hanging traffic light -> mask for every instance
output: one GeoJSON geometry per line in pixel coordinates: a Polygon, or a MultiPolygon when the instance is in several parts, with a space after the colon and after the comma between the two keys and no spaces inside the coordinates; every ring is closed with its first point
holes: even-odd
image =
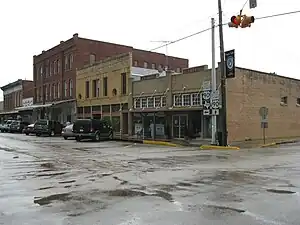
{"type": "Polygon", "coordinates": [[[240,26],[241,22],[241,16],[239,15],[237,16],[232,16],[231,18],[231,22],[228,23],[229,28],[230,27],[234,27],[237,28],[240,26]]]}
{"type": "Polygon", "coordinates": [[[240,26],[242,28],[251,27],[251,24],[254,23],[255,19],[254,16],[249,16],[243,15],[243,16],[240,26]]]}

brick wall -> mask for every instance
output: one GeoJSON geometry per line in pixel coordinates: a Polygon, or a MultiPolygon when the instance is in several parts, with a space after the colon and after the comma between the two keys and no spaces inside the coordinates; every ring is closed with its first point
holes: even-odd
{"type": "Polygon", "coordinates": [[[300,101],[300,81],[271,74],[239,68],[236,71],[236,78],[227,80],[227,102],[228,112],[227,117],[228,121],[229,141],[245,140],[245,138],[258,139],[262,139],[261,119],[259,112],[260,107],[268,107],[269,109],[268,122],[269,120],[269,126],[266,132],[266,137],[282,137],[299,136],[300,132],[300,108],[296,101],[300,101]],[[281,104],[281,98],[286,96],[288,100],[286,104],[281,104]]]}

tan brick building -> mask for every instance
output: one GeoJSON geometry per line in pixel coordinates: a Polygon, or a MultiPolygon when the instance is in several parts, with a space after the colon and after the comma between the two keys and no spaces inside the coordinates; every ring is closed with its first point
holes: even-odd
{"type": "Polygon", "coordinates": [[[242,68],[236,68],[236,78],[228,80],[227,104],[228,110],[228,120],[229,140],[243,140],[248,138],[255,139],[262,139],[261,119],[259,112],[260,107],[268,107],[269,111],[268,118],[268,127],[266,130],[266,137],[281,137],[300,136],[300,80],[285,77],[270,73],[266,73],[242,68]]]}
{"type": "MultiPolygon", "coordinates": [[[[206,65],[192,68],[184,69],[182,73],[171,72],[163,73],[153,70],[137,74],[138,68],[132,67],[132,58],[127,54],[123,54],[98,63],[98,64],[77,71],[77,93],[81,94],[80,99],[76,98],[78,102],[77,111],[79,117],[103,117],[118,118],[120,129],[123,135],[148,138],[184,138],[187,126],[191,129],[194,137],[200,139],[211,139],[211,116],[203,116],[203,93],[202,84],[211,80],[211,71],[206,65]],[[108,66],[113,63],[116,57],[120,63],[113,67],[108,66]],[[105,77],[107,77],[106,86],[103,86],[105,77]],[[93,86],[94,80],[99,80],[99,87],[96,82],[93,86]],[[123,93],[125,81],[126,89],[123,93]],[[124,72],[126,76],[122,79],[124,72]],[[87,99],[87,88],[89,93],[87,99]],[[96,87],[100,88],[97,92],[96,87]]],[[[300,96],[300,81],[272,74],[241,68],[236,68],[236,77],[227,81],[227,118],[229,143],[235,141],[242,141],[246,139],[262,139],[261,117],[258,110],[262,107],[267,107],[269,112],[268,117],[268,127],[266,131],[266,137],[284,137],[299,136],[300,130],[300,96]]],[[[219,70],[217,70],[217,83],[219,87],[220,75],[219,70]]]]}

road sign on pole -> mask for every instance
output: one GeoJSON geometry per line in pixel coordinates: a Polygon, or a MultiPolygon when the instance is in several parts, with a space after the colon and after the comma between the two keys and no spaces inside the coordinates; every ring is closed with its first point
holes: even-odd
{"type": "Polygon", "coordinates": [[[261,117],[261,127],[263,134],[263,141],[265,145],[266,135],[266,130],[268,127],[268,113],[269,111],[267,107],[262,107],[259,109],[259,113],[261,117]]]}
{"type": "Polygon", "coordinates": [[[250,9],[258,7],[257,6],[257,0],[249,0],[249,5],[250,9]]]}

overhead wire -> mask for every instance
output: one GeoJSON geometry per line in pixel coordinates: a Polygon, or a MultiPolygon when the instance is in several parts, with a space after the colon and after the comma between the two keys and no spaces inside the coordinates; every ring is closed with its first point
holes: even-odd
{"type": "MultiPolygon", "coordinates": [[[[172,44],[185,40],[198,35],[206,32],[212,29],[211,27],[208,28],[204,29],[194,33],[188,35],[177,39],[169,42],[165,44],[163,44],[157,47],[153,48],[149,50],[147,50],[151,52],[157,50],[172,44]]],[[[300,13],[300,10],[294,10],[296,11],[292,11],[283,13],[279,13],[265,16],[257,17],[256,20],[258,20],[270,18],[282,16],[289,15],[293,14],[300,13]]],[[[112,66],[120,63],[122,61],[119,61],[112,64],[109,65],[112,66]]],[[[227,23],[223,23],[222,26],[229,24],[227,23]]],[[[220,26],[220,24],[219,24],[215,26],[220,26]]]]}

